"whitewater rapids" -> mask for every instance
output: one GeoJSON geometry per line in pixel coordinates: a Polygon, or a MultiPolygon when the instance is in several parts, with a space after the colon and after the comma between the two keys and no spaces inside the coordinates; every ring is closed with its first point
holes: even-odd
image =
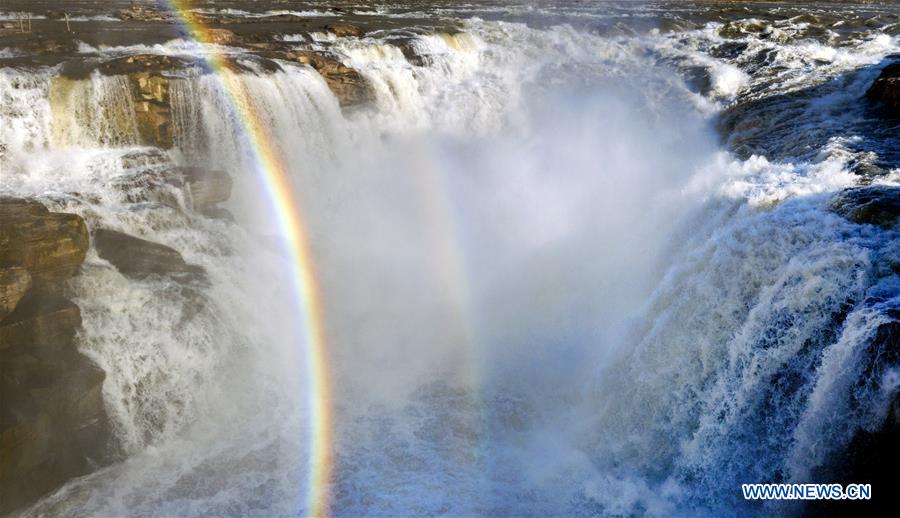
{"type": "MultiPolygon", "coordinates": [[[[850,111],[886,56],[900,51],[896,30],[884,26],[852,39],[815,40],[803,34],[810,22],[772,24],[765,39],[750,30],[725,38],[718,20],[685,31],[589,31],[577,20],[603,17],[600,11],[569,6],[565,11],[473,11],[458,33],[414,33],[410,44],[423,63],[411,64],[394,33],[304,42],[312,47],[327,40],[345,64],[361,72],[375,90],[373,105],[344,111],[321,77],[309,68],[285,64],[281,72],[233,72],[275,137],[308,226],[324,303],[335,422],[331,512],[338,516],[729,514],[772,512],[738,499],[741,482],[802,481],[849,443],[855,430],[878,428],[900,383],[896,366],[870,366],[873,334],[900,306],[900,280],[885,264],[900,253],[896,231],[852,223],[828,210],[832,193],[861,182],[851,167],[891,155],[850,111]],[[811,111],[790,130],[745,124],[722,136],[716,129],[743,102],[763,101],[801,89],[825,88],[818,106],[849,118],[835,129],[811,111]],[[729,55],[721,49],[734,41],[747,45],[729,55]],[[767,51],[775,55],[763,65],[752,60],[767,51]]],[[[108,373],[102,390],[123,461],[71,482],[24,515],[303,515],[305,503],[309,402],[290,269],[245,138],[215,75],[193,74],[173,88],[175,148],[169,152],[139,146],[122,78],[93,75],[55,96],[54,69],[2,68],[0,74],[2,193],[36,196],[57,210],[79,213],[91,228],[112,228],[171,246],[208,272],[208,283],[189,287],[167,279],[129,280],[92,250],[73,287],[84,321],[78,347],[108,373]],[[123,182],[177,164],[224,170],[235,179],[230,221],[201,217],[179,187],[151,182],[123,190],[123,182]]],[[[176,40],[160,45],[81,49],[108,57],[134,53],[191,54],[192,43],[176,40]]],[[[889,163],[876,183],[898,185],[898,163],[889,163]]]]}

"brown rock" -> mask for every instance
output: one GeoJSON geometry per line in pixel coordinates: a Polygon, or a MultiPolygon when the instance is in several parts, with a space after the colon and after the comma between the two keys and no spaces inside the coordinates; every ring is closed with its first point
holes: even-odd
{"type": "Polygon", "coordinates": [[[329,25],[326,25],[325,30],[331,33],[338,37],[362,37],[365,33],[363,29],[355,25],[347,24],[333,24],[329,25]]]}
{"type": "Polygon", "coordinates": [[[195,65],[194,61],[173,56],[152,54],[138,54],[112,59],[104,62],[100,64],[98,70],[105,75],[128,75],[145,73],[159,76],[166,72],[172,72],[185,69],[195,65]]]}
{"type": "Polygon", "coordinates": [[[109,460],[110,433],[101,394],[104,373],[88,359],[77,352],[74,339],[81,322],[80,310],[75,304],[59,295],[61,284],[78,269],[85,256],[89,241],[84,221],[75,214],[51,213],[41,204],[32,200],[0,198],[0,363],[0,514],[6,514],[31,503],[40,496],[60,486],[68,479],[88,473],[96,466],[109,460]]]}
{"type": "Polygon", "coordinates": [[[4,349],[54,351],[70,344],[76,330],[81,324],[81,316],[78,306],[59,295],[35,293],[22,300],[15,309],[0,322],[0,352],[4,349]]]}
{"type": "Polygon", "coordinates": [[[31,276],[25,268],[19,267],[0,268],[0,320],[13,311],[19,302],[31,286],[31,276]]]}
{"type": "Polygon", "coordinates": [[[168,21],[172,19],[171,15],[163,12],[155,8],[137,5],[133,5],[128,8],[119,10],[117,14],[117,17],[124,21],[168,21]]]}
{"type": "MultiPolygon", "coordinates": [[[[0,383],[0,392],[3,396],[3,404],[0,410],[0,512],[4,514],[32,503],[42,495],[59,487],[71,478],[89,473],[98,466],[110,462],[109,445],[111,436],[102,398],[102,384],[105,374],[87,358],[77,353],[58,358],[59,363],[52,366],[34,359],[30,362],[39,374],[22,379],[22,385],[0,383]]],[[[19,360],[29,359],[20,355],[19,360]]],[[[4,372],[11,370],[4,365],[4,372]]]]}
{"type": "Polygon", "coordinates": [[[206,37],[206,42],[208,43],[224,45],[230,45],[237,42],[237,38],[234,32],[224,29],[217,28],[215,29],[208,29],[205,31],[206,37]]]}
{"type": "Polygon", "coordinates": [[[337,98],[341,106],[351,106],[371,102],[374,98],[374,91],[366,79],[357,71],[345,65],[335,58],[324,54],[310,51],[271,51],[259,53],[265,57],[291,61],[310,66],[318,72],[325,80],[327,84],[337,98]]]}
{"type": "Polygon", "coordinates": [[[131,93],[134,103],[134,117],[141,143],[166,149],[171,148],[174,143],[171,117],[170,88],[172,78],[167,75],[196,65],[192,61],[171,56],[157,55],[135,55],[115,59],[102,63],[99,67],[100,72],[106,75],[127,75],[131,88],[131,93]]]}
{"type": "Polygon", "coordinates": [[[900,117],[900,62],[886,66],[866,93],[866,95],[869,99],[882,102],[891,115],[896,117],[900,117]]]}
{"type": "Polygon", "coordinates": [[[180,273],[195,274],[202,274],[202,268],[194,265],[187,264],[179,252],[168,246],[135,237],[117,231],[105,229],[99,229],[94,232],[94,245],[100,257],[112,263],[120,272],[129,277],[142,278],[148,275],[159,274],[176,274],[180,273]]]}
{"type": "Polygon", "coordinates": [[[12,312],[0,321],[0,460],[0,513],[6,513],[31,503],[41,495],[58,487],[70,478],[88,473],[97,465],[110,461],[108,446],[111,438],[101,393],[104,372],[77,351],[74,344],[75,334],[81,323],[80,311],[75,304],[56,294],[36,292],[27,294],[12,312]]]}
{"type": "Polygon", "coordinates": [[[0,267],[24,267],[29,272],[34,286],[40,288],[50,287],[74,275],[85,257],[89,242],[88,231],[83,219],[79,215],[62,213],[51,213],[39,203],[28,200],[12,198],[0,198],[0,267]]]}

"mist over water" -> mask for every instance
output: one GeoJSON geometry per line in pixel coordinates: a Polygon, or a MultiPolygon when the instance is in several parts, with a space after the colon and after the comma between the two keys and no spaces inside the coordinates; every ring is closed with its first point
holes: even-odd
{"type": "MultiPolygon", "coordinates": [[[[332,512],[337,516],[731,514],[785,511],[744,504],[737,489],[742,482],[808,482],[811,471],[848,443],[854,431],[879,426],[897,385],[895,369],[872,367],[870,345],[875,329],[899,303],[897,276],[882,265],[898,252],[896,231],[851,223],[826,209],[833,191],[858,183],[849,167],[878,150],[852,147],[858,135],[827,135],[792,154],[769,145],[749,128],[720,139],[717,117],[737,99],[753,99],[854,71],[900,49],[895,34],[874,34],[842,46],[827,60],[789,37],[772,45],[782,54],[762,85],[751,80],[746,62],[717,56],[720,23],[681,33],[587,31],[577,19],[599,13],[567,6],[567,24],[506,21],[468,19],[457,34],[419,34],[410,43],[427,62],[413,67],[390,34],[340,40],[332,47],[375,86],[375,106],[343,111],[321,77],[310,69],[286,64],[279,73],[232,72],[269,130],[289,173],[307,225],[323,302],[335,420],[332,512]]],[[[54,82],[51,71],[0,69],[4,191],[36,195],[54,207],[81,214],[92,228],[111,228],[173,246],[209,273],[204,281],[129,280],[92,250],[73,287],[84,321],[78,346],[107,372],[103,393],[124,461],[70,483],[24,514],[285,516],[305,513],[309,394],[290,264],[246,137],[217,76],[195,73],[172,85],[176,147],[168,153],[139,147],[133,122],[109,124],[130,114],[117,78],[95,75],[71,85],[54,82]],[[226,170],[236,182],[228,207],[236,222],[200,217],[185,190],[146,176],[174,164],[226,170]]],[[[197,50],[178,40],[139,51],[179,55],[197,50]]],[[[896,184],[895,165],[881,181],[896,184]]],[[[111,55],[136,49],[90,49],[111,55]]],[[[771,44],[744,33],[751,46],[771,44]]]]}

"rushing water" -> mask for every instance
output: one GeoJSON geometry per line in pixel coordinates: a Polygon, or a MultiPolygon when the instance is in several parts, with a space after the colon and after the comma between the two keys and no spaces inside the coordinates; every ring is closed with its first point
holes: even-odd
{"type": "MultiPolygon", "coordinates": [[[[323,80],[310,69],[285,64],[283,72],[235,73],[274,135],[306,217],[325,305],[335,421],[332,513],[339,515],[560,515],[772,512],[740,501],[740,482],[805,482],[860,430],[879,427],[897,385],[894,365],[870,365],[874,332],[900,305],[900,282],[886,264],[899,253],[896,231],[852,223],[828,211],[832,192],[861,183],[860,167],[880,174],[865,180],[893,185],[900,181],[897,128],[871,114],[860,98],[887,56],[900,50],[898,9],[884,6],[713,7],[703,4],[555,3],[448,7],[426,3],[381,8],[380,17],[459,19],[459,34],[387,29],[364,38],[295,37],[298,47],[327,45],[375,86],[374,105],[343,111],[323,80]],[[423,63],[412,64],[401,47],[408,39],[423,63]]],[[[79,347],[107,372],[104,395],[123,461],[66,485],[27,514],[296,516],[305,510],[308,398],[288,270],[244,135],[215,76],[194,73],[172,85],[176,149],[166,152],[140,147],[121,78],[99,76],[62,85],[53,68],[0,68],[2,191],[39,196],[54,207],[83,214],[91,228],[109,227],[173,246],[209,272],[207,282],[187,285],[163,277],[130,281],[92,251],[73,288],[85,322],[79,347]],[[200,216],[185,192],[152,176],[175,163],[225,170],[235,179],[231,222],[200,216]]],[[[195,47],[175,39],[165,44],[81,49],[85,54],[115,56],[133,53],[190,54],[195,47]]],[[[258,6],[232,15],[261,16],[258,6]]]]}

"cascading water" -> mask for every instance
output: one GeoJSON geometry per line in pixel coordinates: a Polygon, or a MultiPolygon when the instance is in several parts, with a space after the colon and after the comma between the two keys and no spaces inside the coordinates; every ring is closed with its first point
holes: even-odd
{"type": "MultiPolygon", "coordinates": [[[[243,89],[286,165],[309,230],[325,308],[335,419],[332,512],[337,515],[529,515],[727,513],[785,511],[744,503],[737,489],[742,482],[805,482],[861,429],[877,429],[898,387],[896,367],[879,361],[874,334],[898,309],[896,231],[853,223],[828,210],[833,192],[859,182],[849,169],[874,151],[833,130],[788,154],[747,127],[726,137],[735,154],[722,149],[712,127],[724,111],[840,79],[860,89],[875,73],[861,69],[900,49],[896,36],[879,33],[846,43],[810,43],[795,24],[776,24],[760,39],[750,19],[728,38],[718,22],[688,31],[622,35],[588,31],[575,21],[602,19],[602,11],[569,6],[562,26],[468,19],[457,33],[390,33],[366,37],[282,36],[302,49],[324,45],[369,81],[376,95],[372,105],[345,110],[313,68],[280,61],[280,71],[222,71],[243,89]],[[769,52],[775,64],[752,61],[769,52]]],[[[3,191],[36,196],[54,207],[81,214],[92,228],[111,228],[172,246],[207,272],[204,279],[129,279],[92,251],[72,287],[84,319],[78,346],[108,373],[102,391],[124,461],[67,484],[25,514],[164,515],[302,515],[309,441],[300,323],[286,278],[290,265],[276,233],[245,133],[218,76],[194,70],[172,81],[170,92],[175,147],[169,152],[141,146],[123,76],[59,79],[55,70],[0,69],[3,191]],[[207,218],[195,212],[189,191],[153,176],[177,165],[224,170],[236,180],[229,208],[237,221],[207,218]]],[[[139,51],[177,55],[198,50],[178,40],[139,51]]],[[[859,96],[831,94],[808,103],[850,103],[859,96]]],[[[896,184],[896,167],[876,182],[896,184]]],[[[127,47],[89,51],[128,54],[127,47]]]]}

